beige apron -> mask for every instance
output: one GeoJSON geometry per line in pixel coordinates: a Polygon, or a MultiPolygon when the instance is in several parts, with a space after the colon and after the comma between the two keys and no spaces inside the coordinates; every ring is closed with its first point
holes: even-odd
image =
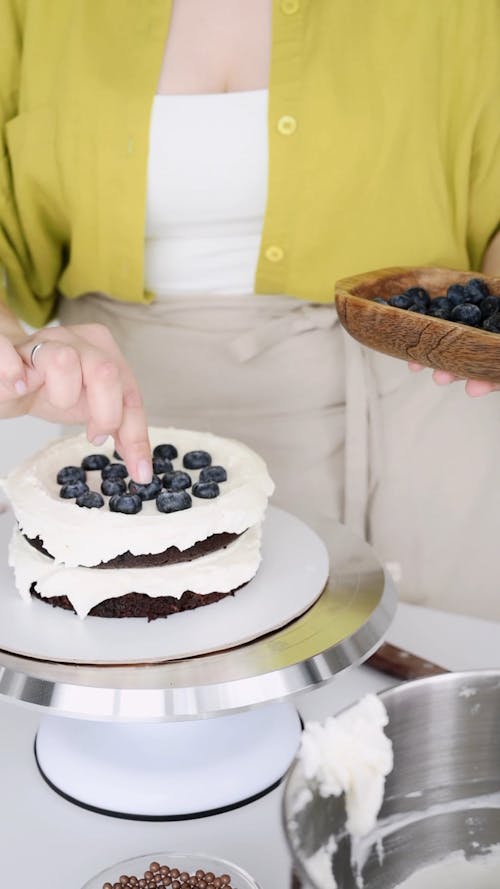
{"type": "Polygon", "coordinates": [[[282,296],[187,296],[159,300],[147,307],[113,301],[100,294],[89,294],[74,301],[63,301],[60,313],[61,324],[100,322],[109,327],[136,375],[143,392],[150,423],[200,429],[243,440],[263,456],[277,485],[273,502],[302,517],[328,541],[334,521],[342,521],[372,543],[379,557],[394,573],[403,600],[500,620],[500,590],[496,572],[500,510],[500,463],[494,444],[500,441],[500,406],[497,394],[478,400],[467,399],[461,384],[438,388],[427,373],[411,375],[404,363],[364,349],[342,331],[333,306],[312,305],[282,296]]]}

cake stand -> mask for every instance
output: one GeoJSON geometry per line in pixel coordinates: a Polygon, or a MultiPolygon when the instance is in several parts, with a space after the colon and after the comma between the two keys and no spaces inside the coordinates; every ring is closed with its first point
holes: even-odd
{"type": "MultiPolygon", "coordinates": [[[[317,590],[307,611],[292,621],[243,644],[189,657],[162,659],[85,661],[78,655],[55,661],[10,642],[7,630],[0,634],[0,694],[16,702],[38,708],[43,714],[35,744],[36,762],[46,782],[64,797],[87,808],[120,817],[159,820],[188,818],[226,810],[251,801],[276,786],[285,774],[297,750],[301,728],[300,718],[290,699],[294,694],[323,685],[347,668],[363,661],[375,650],[388,629],[396,607],[395,590],[369,546],[342,525],[334,525],[327,545],[331,571],[325,586],[317,590]]],[[[284,580],[277,564],[267,571],[266,536],[290,543],[285,568],[299,585],[303,560],[297,541],[315,545],[312,531],[295,517],[271,508],[264,529],[263,564],[258,576],[265,579],[270,599],[284,580]]],[[[5,567],[0,575],[1,601],[16,602],[12,581],[5,567]]],[[[2,517],[0,536],[6,539],[12,525],[2,517]]],[[[43,603],[35,603],[43,615],[57,615],[43,603]]],[[[11,615],[11,637],[22,639],[11,615]]],[[[66,614],[76,628],[83,625],[75,616],[66,614]]],[[[212,615],[222,602],[207,607],[212,615]]],[[[170,618],[163,625],[176,626],[170,618]]]]}

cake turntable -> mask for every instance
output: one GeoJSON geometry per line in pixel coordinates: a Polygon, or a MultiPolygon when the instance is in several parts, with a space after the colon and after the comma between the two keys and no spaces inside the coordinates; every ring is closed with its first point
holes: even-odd
{"type": "MultiPolygon", "coordinates": [[[[89,618],[85,621],[36,601],[27,606],[17,597],[5,557],[0,568],[0,694],[14,702],[38,708],[42,714],[34,752],[40,772],[50,786],[67,799],[92,810],[120,817],[159,820],[189,818],[230,809],[258,798],[280,782],[298,749],[301,720],[289,697],[328,682],[341,671],[368,658],[389,628],[396,606],[395,590],[369,546],[342,525],[334,524],[327,548],[309,527],[286,512],[270,507],[264,524],[263,561],[256,579],[233,598],[208,606],[205,627],[220,613],[223,631],[190,640],[193,613],[182,613],[148,624],[144,618],[123,621],[89,618]],[[120,648],[119,626],[137,636],[130,658],[120,648]],[[52,624],[51,650],[47,651],[42,627],[52,624]],[[97,652],[92,626],[101,639],[97,652]],[[274,607],[277,600],[285,604],[281,610],[274,607]]],[[[5,552],[13,517],[0,516],[0,541],[5,552]]]]}

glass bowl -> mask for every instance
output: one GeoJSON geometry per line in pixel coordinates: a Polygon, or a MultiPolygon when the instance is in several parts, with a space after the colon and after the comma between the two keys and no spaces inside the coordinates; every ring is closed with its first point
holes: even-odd
{"type": "MultiPolygon", "coordinates": [[[[151,853],[120,861],[100,872],[85,883],[82,889],[103,889],[104,884],[108,883],[112,886],[119,882],[122,875],[135,876],[140,879],[153,861],[162,865],[166,865],[171,869],[177,868],[181,872],[187,872],[191,875],[200,870],[213,873],[217,877],[228,875],[231,879],[229,889],[261,889],[258,883],[247,873],[235,864],[226,860],[199,853],[190,853],[174,851],[164,851],[151,853]]],[[[188,883],[186,889],[190,889],[188,883]]]]}

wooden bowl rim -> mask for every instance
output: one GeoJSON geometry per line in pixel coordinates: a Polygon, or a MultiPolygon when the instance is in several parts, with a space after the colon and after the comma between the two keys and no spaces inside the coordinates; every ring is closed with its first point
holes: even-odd
{"type": "Polygon", "coordinates": [[[370,310],[377,314],[391,312],[393,316],[402,320],[401,313],[412,314],[412,324],[424,326],[432,323],[449,330],[461,331],[464,335],[473,334],[488,341],[496,340],[500,349],[500,334],[454,321],[418,313],[409,313],[397,307],[373,302],[373,298],[369,298],[352,292],[352,288],[364,284],[375,283],[391,278],[412,273],[432,272],[445,273],[482,279],[500,285],[500,276],[486,275],[480,272],[455,269],[444,267],[423,266],[390,267],[359,274],[338,280],[335,285],[335,302],[339,297],[352,303],[358,302],[364,306],[370,305],[370,310]]]}
{"type": "Polygon", "coordinates": [[[337,281],[335,285],[335,293],[339,288],[348,292],[353,288],[362,283],[390,278],[411,273],[435,272],[440,274],[444,273],[448,273],[462,277],[475,277],[500,283],[500,276],[491,276],[475,270],[468,270],[439,266],[396,266],[377,269],[342,278],[337,281]]]}

